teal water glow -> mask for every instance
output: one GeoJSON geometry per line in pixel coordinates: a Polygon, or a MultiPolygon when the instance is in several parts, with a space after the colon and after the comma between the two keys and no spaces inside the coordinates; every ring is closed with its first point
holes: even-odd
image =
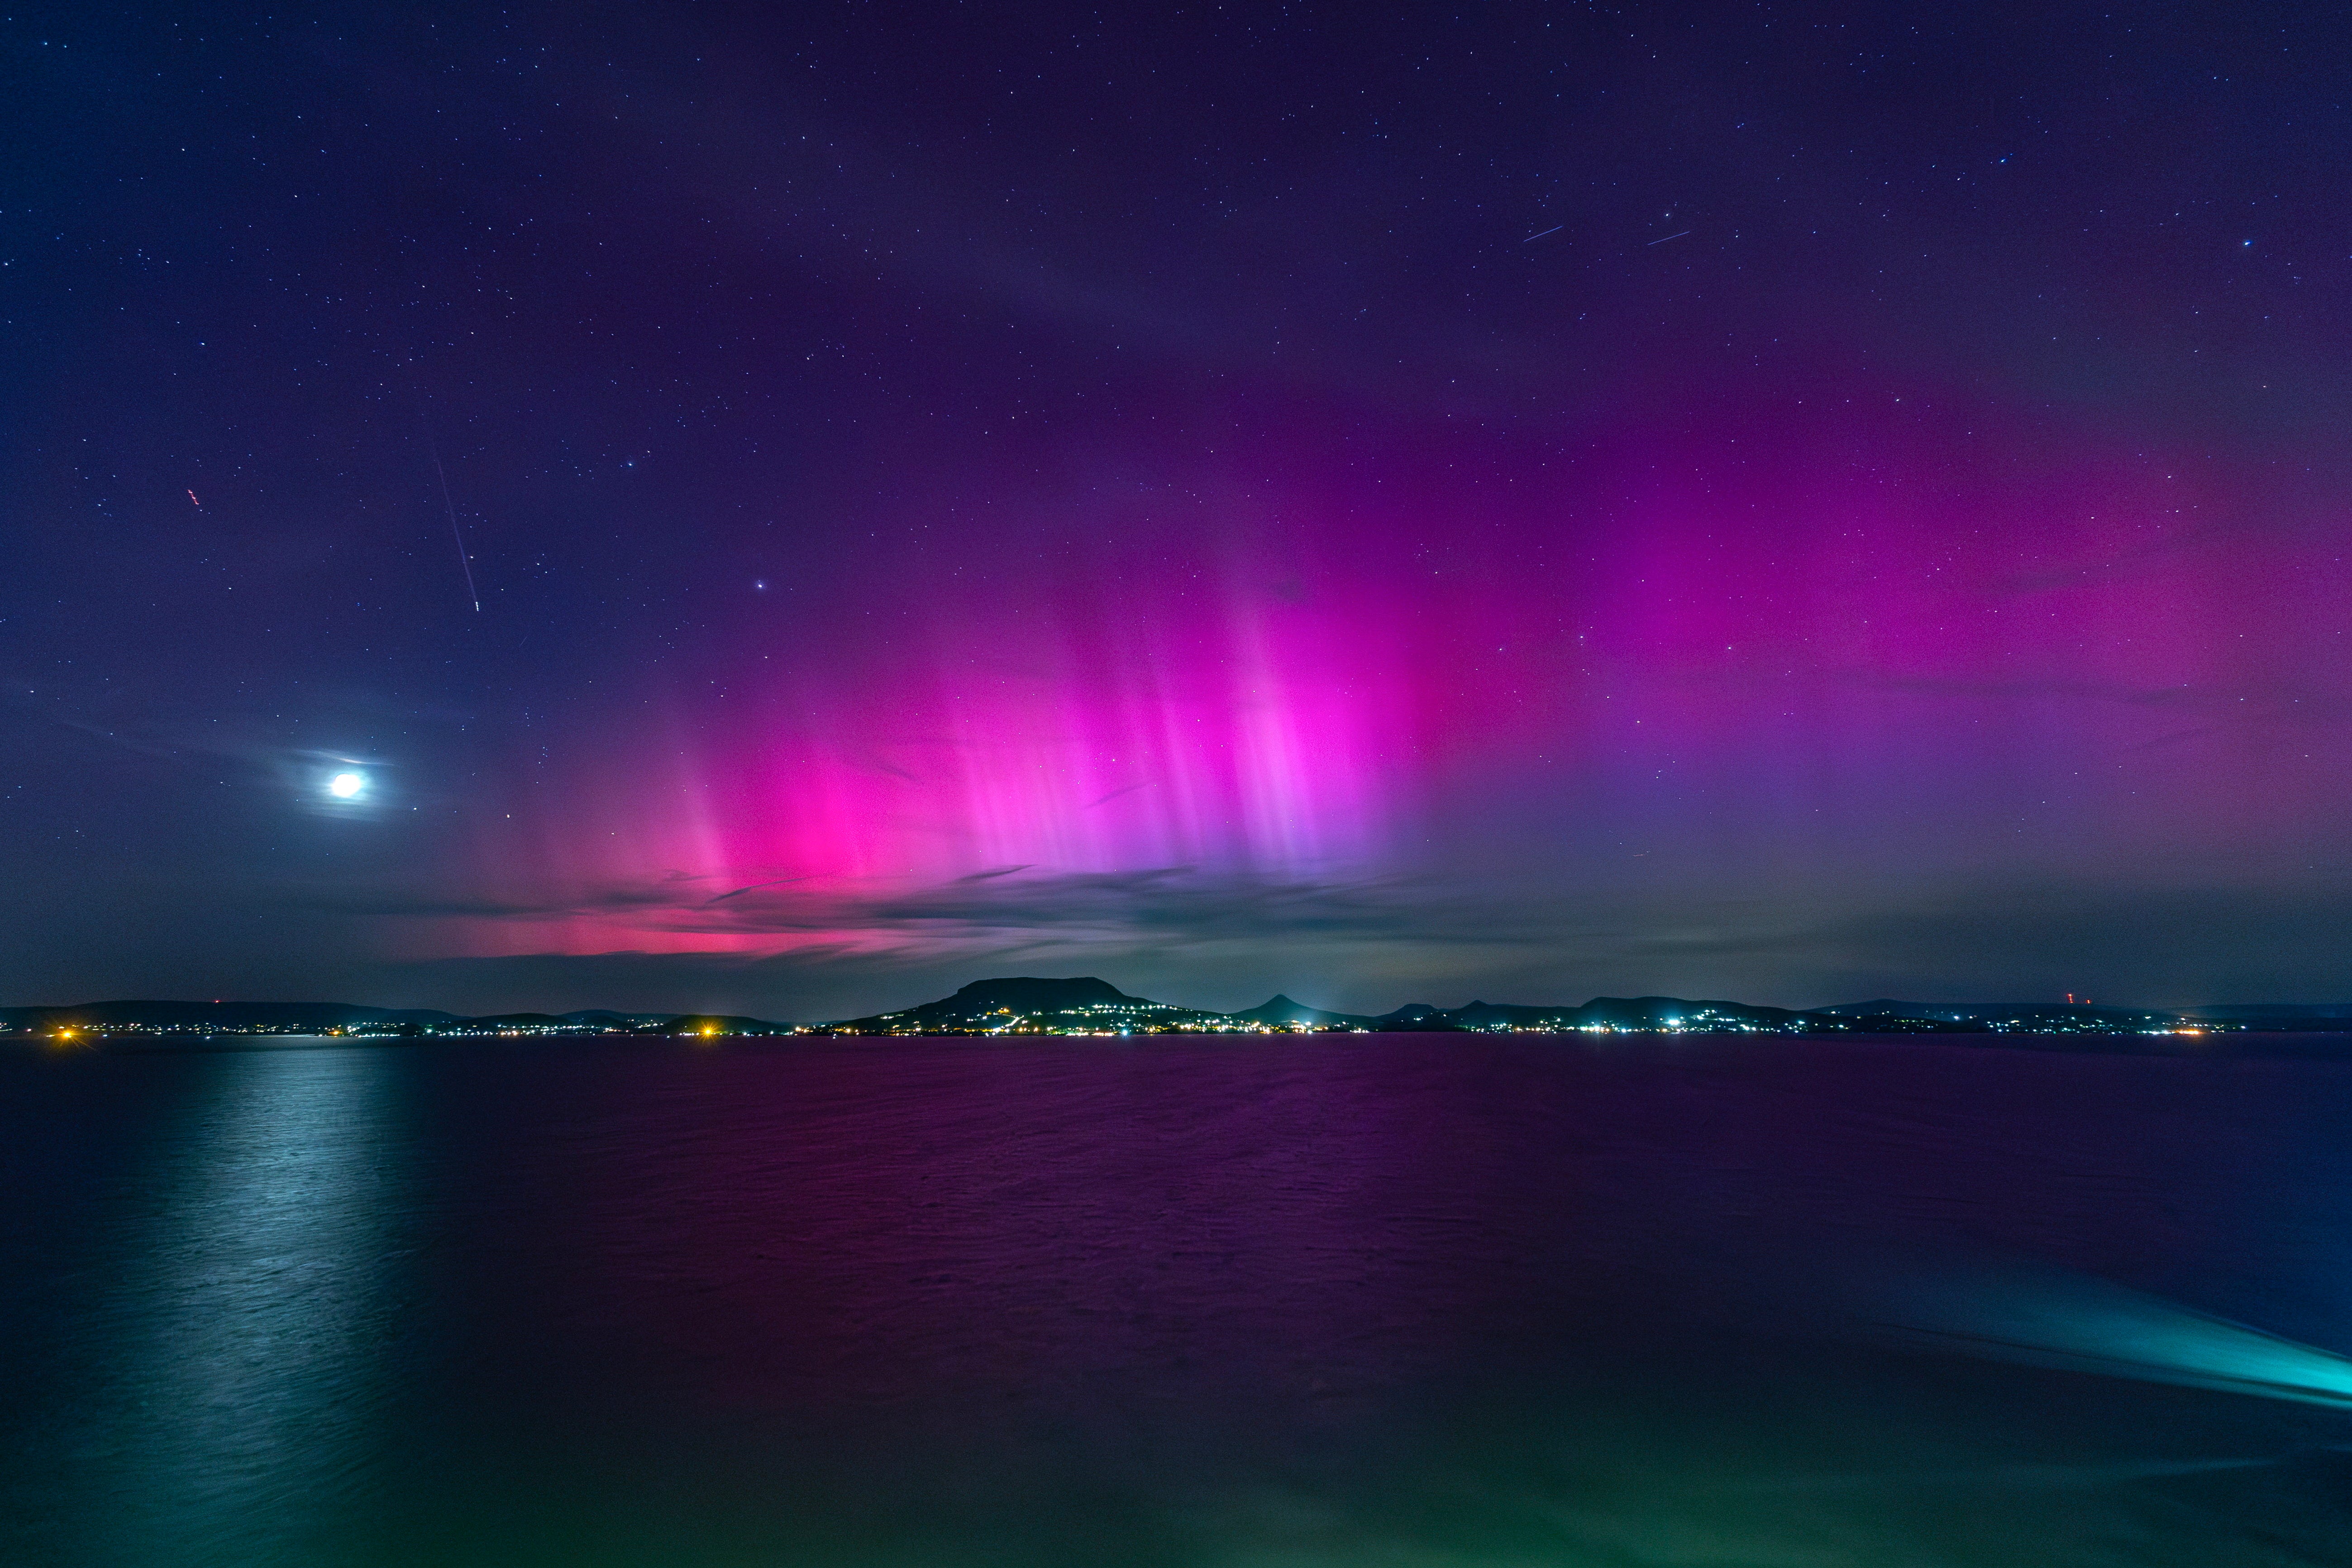
{"type": "Polygon", "coordinates": [[[2352,1410],[2352,1360],[2086,1276],[2013,1268],[1949,1274],[1901,1286],[1874,1326],[1902,1342],[1954,1353],[2352,1410]]]}

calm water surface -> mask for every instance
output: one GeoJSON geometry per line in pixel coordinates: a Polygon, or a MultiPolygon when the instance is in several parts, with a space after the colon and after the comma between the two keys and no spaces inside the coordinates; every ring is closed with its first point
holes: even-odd
{"type": "Polygon", "coordinates": [[[1935,1262],[2005,1292],[2103,1279],[2336,1352],[2352,1351],[2352,1068],[2335,1064],[2078,1057],[1900,1042],[1619,1046],[1410,1037],[1286,1043],[447,1046],[0,1056],[0,1559],[21,1564],[1572,1564],[2345,1563],[2352,1555],[2351,1413],[2209,1391],[1957,1357],[1880,1342],[1851,1307],[1853,1281],[1935,1262]]]}

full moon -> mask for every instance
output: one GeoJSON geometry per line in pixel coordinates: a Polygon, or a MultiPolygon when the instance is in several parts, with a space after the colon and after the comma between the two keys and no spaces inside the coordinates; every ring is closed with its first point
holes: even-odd
{"type": "Polygon", "coordinates": [[[328,788],[331,795],[339,799],[347,800],[356,798],[364,789],[366,781],[363,775],[354,773],[343,773],[335,775],[329,780],[328,788]]]}

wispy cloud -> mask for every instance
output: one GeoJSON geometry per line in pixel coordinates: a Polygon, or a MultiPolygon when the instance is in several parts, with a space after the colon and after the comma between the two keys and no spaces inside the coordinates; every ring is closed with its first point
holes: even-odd
{"type": "Polygon", "coordinates": [[[2229,685],[2183,683],[2159,686],[2042,679],[1973,678],[1885,670],[1847,670],[1838,676],[1844,683],[1875,689],[1966,699],[2093,703],[2205,715],[2225,721],[2339,722],[2352,712],[2352,702],[2312,688],[2273,682],[2229,685]]]}
{"type": "Polygon", "coordinates": [[[298,692],[274,691],[269,700],[199,701],[163,685],[96,678],[0,673],[0,714],[89,736],[111,746],[161,760],[227,763],[249,781],[273,781],[290,768],[362,761],[383,767],[381,759],[357,757],[349,748],[325,744],[327,735],[363,733],[386,726],[463,727],[473,716],[460,710],[398,703],[367,689],[317,683],[298,692]]]}
{"type": "Polygon", "coordinates": [[[1115,872],[1045,873],[1015,866],[992,868],[942,883],[875,886],[810,878],[787,878],[709,894],[672,879],[555,889],[543,896],[447,897],[429,892],[318,893],[315,902],[344,912],[425,919],[524,922],[600,918],[612,921],[616,942],[629,931],[789,937],[818,933],[949,939],[1034,932],[1129,933],[1162,942],[1333,933],[1475,943],[1520,940],[1556,923],[1533,904],[1522,909],[1506,900],[1449,896],[1426,879],[1404,877],[1309,878],[1172,866],[1115,872]]]}

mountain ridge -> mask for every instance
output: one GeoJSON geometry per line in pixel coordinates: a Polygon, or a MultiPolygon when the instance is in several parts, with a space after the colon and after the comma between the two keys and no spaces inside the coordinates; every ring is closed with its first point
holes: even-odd
{"type": "Polygon", "coordinates": [[[2340,1032],[2352,1026],[2352,1004],[2242,1004],[2170,1010],[2059,1003],[1927,1003],[1887,998],[1795,1010],[1717,999],[1600,995],[1576,1005],[1472,1002],[1449,1009],[1415,1002],[1380,1015],[1313,1007],[1280,992],[1256,1006],[1228,1012],[1182,1006],[1126,993],[1097,976],[1013,975],[975,980],[946,997],[895,1011],[822,1023],[792,1024],[737,1015],[635,1013],[587,1008],[562,1014],[523,1012],[469,1016],[433,1008],[394,1008],[347,1003],[134,1000],[0,1008],[0,1031],[21,1035],[59,1032],[189,1035],[350,1032],[420,1037],[470,1034],[825,1035],[1143,1034],[1321,1031],[1408,1033],[1528,1030],[1689,1033],[2125,1035],[2209,1029],[2261,1033],[2340,1032]]]}

